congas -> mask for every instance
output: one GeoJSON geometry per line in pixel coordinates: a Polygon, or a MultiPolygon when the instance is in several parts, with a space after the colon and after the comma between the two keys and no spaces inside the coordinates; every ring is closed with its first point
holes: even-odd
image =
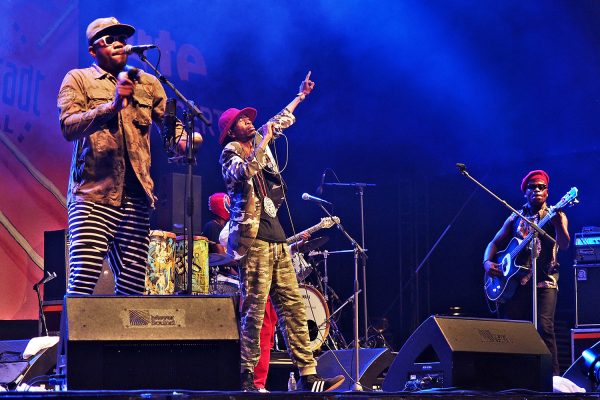
{"type": "MultiPolygon", "coordinates": [[[[193,243],[192,276],[192,294],[209,294],[209,278],[208,255],[208,239],[201,236],[194,236],[193,243]]],[[[185,235],[176,237],[175,258],[175,288],[176,292],[183,292],[187,290],[187,239],[185,235]]]]}
{"type": "Polygon", "coordinates": [[[176,236],[174,233],[160,230],[151,230],[149,234],[150,239],[145,282],[145,293],[152,295],[169,295],[174,293],[175,285],[175,252],[176,236]]]}
{"type": "Polygon", "coordinates": [[[329,320],[329,316],[330,316],[327,304],[322,294],[315,288],[311,286],[303,284],[299,284],[299,289],[306,308],[306,315],[310,340],[309,347],[313,352],[319,350],[323,345],[329,334],[330,325],[329,320]]]}
{"type": "Polygon", "coordinates": [[[310,263],[306,261],[302,253],[298,252],[291,255],[291,259],[296,275],[298,282],[302,282],[311,273],[313,269],[310,263]]]}

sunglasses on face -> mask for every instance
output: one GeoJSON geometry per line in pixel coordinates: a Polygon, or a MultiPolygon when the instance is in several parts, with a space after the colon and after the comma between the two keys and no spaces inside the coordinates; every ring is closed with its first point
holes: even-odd
{"type": "Polygon", "coordinates": [[[548,189],[546,184],[528,184],[527,187],[527,189],[533,190],[537,189],[541,191],[548,189]]]}
{"type": "Polygon", "coordinates": [[[115,41],[117,41],[123,44],[127,43],[128,36],[126,35],[106,35],[104,36],[99,38],[92,43],[95,45],[99,45],[102,47],[112,46],[113,45],[115,41]]]}

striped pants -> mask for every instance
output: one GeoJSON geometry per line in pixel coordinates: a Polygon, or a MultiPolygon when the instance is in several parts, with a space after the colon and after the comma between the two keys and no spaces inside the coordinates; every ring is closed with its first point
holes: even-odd
{"type": "Polygon", "coordinates": [[[86,201],[69,203],[68,212],[70,247],[69,256],[70,270],[67,294],[92,294],[101,273],[103,261],[106,256],[115,278],[115,294],[143,294],[145,290],[145,279],[149,242],[149,212],[146,199],[136,199],[124,197],[122,205],[118,207],[86,201]]]}

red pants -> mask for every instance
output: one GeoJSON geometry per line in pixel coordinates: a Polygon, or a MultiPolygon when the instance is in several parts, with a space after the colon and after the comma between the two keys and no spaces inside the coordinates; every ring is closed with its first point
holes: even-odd
{"type": "Polygon", "coordinates": [[[270,360],[270,353],[274,343],[274,336],[277,319],[276,312],[269,297],[266,304],[265,313],[260,333],[260,358],[254,369],[254,383],[257,388],[264,388],[267,378],[270,360]]]}

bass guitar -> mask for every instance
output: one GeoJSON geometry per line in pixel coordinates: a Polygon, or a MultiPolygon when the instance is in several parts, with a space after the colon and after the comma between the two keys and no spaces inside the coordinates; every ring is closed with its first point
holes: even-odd
{"type": "Polygon", "coordinates": [[[291,244],[302,239],[302,234],[308,234],[310,235],[315,232],[321,229],[326,229],[331,227],[336,224],[340,223],[339,217],[335,216],[331,217],[327,217],[321,218],[321,221],[317,224],[297,234],[286,239],[287,244],[291,244]]]}
{"type": "MultiPolygon", "coordinates": [[[[517,265],[516,260],[521,251],[530,243],[534,236],[535,230],[523,239],[519,239],[515,237],[511,239],[507,247],[502,251],[498,252],[493,261],[499,265],[502,276],[490,276],[484,273],[484,292],[489,300],[502,303],[507,301],[512,297],[522,278],[530,272],[530,267],[526,266],[517,265]]],[[[577,203],[578,189],[573,186],[557,204],[549,208],[549,213],[536,224],[541,228],[556,215],[557,211],[567,206],[571,206],[577,203]]]]}

